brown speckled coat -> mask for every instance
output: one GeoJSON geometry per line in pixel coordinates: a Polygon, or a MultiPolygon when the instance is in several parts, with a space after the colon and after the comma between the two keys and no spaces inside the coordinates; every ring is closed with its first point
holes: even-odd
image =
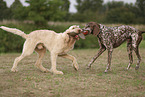
{"type": "Polygon", "coordinates": [[[92,34],[98,37],[98,41],[100,46],[99,53],[98,51],[97,56],[96,54],[88,65],[88,68],[92,67],[91,66],[98,57],[107,49],[108,51],[108,62],[107,67],[105,71],[106,72],[110,69],[111,61],[112,56],[113,48],[115,48],[119,46],[125,41],[127,41],[127,49],[129,57],[129,61],[130,60],[128,67],[127,68],[128,70],[133,62],[132,51],[133,50],[134,50],[137,56],[138,60],[135,70],[136,68],[136,71],[139,67],[139,66],[141,59],[138,48],[140,43],[142,39],[142,33],[145,33],[145,31],[140,31],[133,27],[126,25],[119,26],[115,27],[108,27],[101,24],[98,24],[94,22],[89,22],[83,29],[83,30],[86,36],[87,35],[92,34]]]}
{"type": "Polygon", "coordinates": [[[108,49],[112,50],[112,49],[117,47],[119,46],[125,41],[131,37],[132,39],[132,46],[134,47],[138,46],[135,44],[137,44],[137,40],[139,36],[138,35],[139,30],[138,32],[138,30],[130,26],[126,25],[124,25],[116,27],[107,27],[101,24],[97,24],[100,26],[100,31],[98,35],[98,37],[100,40],[101,44],[105,44],[103,45],[107,48],[106,49],[110,50],[108,49]]]}

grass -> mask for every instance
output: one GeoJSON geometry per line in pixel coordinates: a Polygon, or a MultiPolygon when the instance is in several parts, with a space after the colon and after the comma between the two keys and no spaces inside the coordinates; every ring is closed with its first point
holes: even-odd
{"type": "MultiPolygon", "coordinates": [[[[57,69],[63,71],[65,75],[54,75],[50,73],[43,73],[36,68],[34,64],[37,58],[37,56],[35,53],[28,57],[22,60],[18,65],[19,72],[13,74],[10,70],[12,66],[13,62],[16,57],[20,55],[20,53],[10,53],[6,54],[2,53],[0,55],[0,97],[97,97],[145,97],[145,45],[145,41],[142,41],[140,45],[140,52],[142,59],[139,70],[137,71],[135,70],[135,66],[137,62],[137,59],[134,52],[134,62],[131,67],[128,71],[126,69],[129,61],[126,46],[126,44],[121,45],[118,49],[114,49],[111,69],[108,73],[104,73],[107,63],[107,51],[104,52],[95,62],[90,70],[86,70],[87,65],[93,56],[97,53],[98,49],[77,49],[70,51],[70,54],[76,57],[78,61],[79,67],[79,71],[75,71],[71,66],[72,62],[69,60],[61,58],[57,58],[57,69]]],[[[0,25],[7,25],[11,27],[15,27],[23,30],[29,34],[30,30],[41,29],[36,27],[32,24],[23,23],[13,20],[15,21],[6,21],[0,22],[0,25]]],[[[65,30],[68,26],[76,24],[81,25],[79,26],[84,27],[85,23],[70,23],[48,22],[48,29],[54,29],[59,32],[65,30]],[[62,26],[64,26],[63,28],[62,30],[62,26]]],[[[50,59],[49,52],[48,52],[43,60],[43,66],[50,69],[51,65],[50,59]]],[[[136,28],[141,30],[145,30],[145,25],[130,25],[136,28]]],[[[105,24],[108,26],[117,26],[120,24],[105,24]]],[[[89,44],[89,42],[86,43],[89,44]]]]}
{"type": "MultiPolygon", "coordinates": [[[[57,63],[57,69],[63,71],[65,75],[54,75],[50,73],[43,73],[36,68],[33,64],[34,64],[37,58],[35,53],[21,61],[18,66],[19,70],[19,72],[15,73],[10,72],[11,67],[13,62],[15,58],[16,57],[20,55],[19,53],[7,54],[1,54],[0,57],[0,65],[1,63],[0,70],[0,97],[97,97],[95,96],[102,97],[144,97],[145,95],[145,70],[144,72],[145,66],[145,50],[144,48],[140,48],[140,53],[142,57],[142,61],[140,65],[140,67],[138,71],[135,70],[135,66],[137,62],[137,57],[136,59],[135,53],[133,53],[134,57],[134,62],[132,66],[129,71],[125,70],[128,64],[128,58],[126,48],[122,47],[119,48],[115,49],[114,49],[112,61],[111,72],[110,70],[107,74],[103,73],[106,67],[107,59],[107,51],[102,54],[95,62],[90,70],[86,70],[86,67],[89,62],[93,56],[97,53],[98,49],[93,49],[73,50],[69,53],[73,55],[77,58],[80,67],[79,71],[76,71],[72,68],[71,63],[73,63],[69,60],[61,58],[58,58],[57,63]]],[[[47,53],[43,61],[44,67],[49,68],[50,68],[50,58],[49,53],[47,53]]]]}

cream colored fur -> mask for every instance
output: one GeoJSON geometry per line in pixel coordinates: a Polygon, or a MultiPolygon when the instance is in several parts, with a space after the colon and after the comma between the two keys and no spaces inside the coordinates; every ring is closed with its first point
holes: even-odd
{"type": "Polygon", "coordinates": [[[32,54],[34,50],[38,53],[39,56],[35,64],[35,66],[41,70],[43,72],[47,72],[49,71],[55,74],[63,74],[63,72],[56,69],[56,61],[58,56],[69,59],[73,61],[73,65],[76,70],[78,70],[79,66],[78,66],[76,58],[73,56],[66,53],[72,49],[73,49],[74,45],[76,41],[76,38],[69,36],[68,33],[74,32],[79,34],[81,29],[77,26],[73,25],[75,26],[72,26],[63,33],[55,33],[54,31],[48,30],[38,30],[34,31],[29,34],[25,34],[25,33],[19,30],[14,28],[10,28],[2,26],[0,28],[2,28],[2,29],[12,33],[15,34],[16,34],[26,39],[25,43],[24,44],[22,54],[18,57],[15,60],[12,68],[11,71],[15,72],[19,71],[17,70],[17,66],[18,62],[22,60],[23,58],[32,54]],[[51,65],[52,65],[50,70],[47,69],[43,67],[41,62],[46,52],[46,50],[48,50],[50,51],[51,59],[51,65]]]}

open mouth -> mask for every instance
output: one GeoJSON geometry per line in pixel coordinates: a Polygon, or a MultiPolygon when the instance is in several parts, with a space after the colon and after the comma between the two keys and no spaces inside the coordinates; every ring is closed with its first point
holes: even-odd
{"type": "Polygon", "coordinates": [[[78,38],[84,39],[85,39],[85,38],[84,34],[80,31],[79,33],[75,33],[75,32],[68,33],[70,36],[78,40],[80,39],[78,38]]]}
{"type": "Polygon", "coordinates": [[[86,30],[82,32],[84,35],[88,35],[90,33],[88,32],[90,31],[86,30]]]}
{"type": "Polygon", "coordinates": [[[79,40],[79,36],[77,35],[75,35],[74,39],[75,37],[78,41],[79,40]]]}
{"type": "Polygon", "coordinates": [[[84,28],[83,27],[82,32],[85,36],[91,33],[91,32],[90,28],[84,28]]]}

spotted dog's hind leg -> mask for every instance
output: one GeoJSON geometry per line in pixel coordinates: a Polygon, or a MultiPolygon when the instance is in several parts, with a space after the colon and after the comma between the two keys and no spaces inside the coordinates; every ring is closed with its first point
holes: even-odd
{"type": "Polygon", "coordinates": [[[132,36],[132,45],[138,59],[137,64],[135,68],[136,70],[140,68],[139,67],[141,61],[141,57],[139,53],[139,48],[138,48],[140,43],[142,39],[142,35],[140,34],[134,34],[136,35],[132,36]]]}
{"type": "Polygon", "coordinates": [[[141,61],[141,57],[139,53],[138,47],[134,48],[134,50],[136,54],[138,59],[137,64],[135,68],[136,70],[140,68],[139,67],[141,61]]]}
{"type": "Polygon", "coordinates": [[[128,70],[131,66],[131,65],[133,62],[132,49],[133,51],[132,45],[132,41],[133,40],[129,39],[127,41],[127,48],[129,59],[129,63],[127,69],[128,70]]]}

